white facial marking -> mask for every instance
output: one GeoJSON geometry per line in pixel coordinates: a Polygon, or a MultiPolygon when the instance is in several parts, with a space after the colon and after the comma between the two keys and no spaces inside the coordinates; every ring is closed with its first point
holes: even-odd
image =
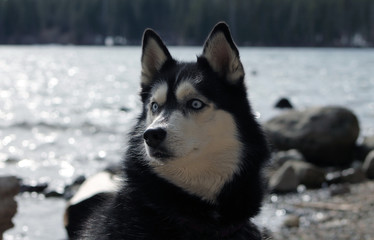
{"type": "Polygon", "coordinates": [[[179,102],[182,102],[186,97],[193,96],[198,94],[195,87],[189,82],[187,81],[182,81],[184,82],[180,83],[176,89],[176,97],[179,102]]]}
{"type": "Polygon", "coordinates": [[[146,122],[148,127],[152,124],[156,126],[158,121],[160,123],[161,115],[154,116],[152,113],[151,106],[152,102],[156,102],[158,105],[158,107],[164,105],[167,99],[168,86],[167,83],[164,82],[154,87],[152,94],[151,93],[151,98],[149,102],[147,118],[146,122]]]}
{"type": "Polygon", "coordinates": [[[175,111],[170,117],[166,124],[164,121],[163,126],[168,133],[165,144],[172,153],[174,157],[165,162],[153,161],[150,164],[154,167],[154,171],[163,178],[189,192],[211,202],[215,202],[217,196],[220,192],[225,183],[229,182],[240,167],[240,156],[241,144],[237,137],[237,131],[234,119],[230,114],[222,110],[217,110],[212,106],[208,106],[202,112],[185,116],[180,111],[175,111]]]}
{"type": "Polygon", "coordinates": [[[166,102],[167,98],[168,86],[166,82],[162,83],[157,86],[156,87],[153,93],[152,92],[152,97],[151,102],[156,102],[159,104],[157,105],[162,105],[166,102]]]}

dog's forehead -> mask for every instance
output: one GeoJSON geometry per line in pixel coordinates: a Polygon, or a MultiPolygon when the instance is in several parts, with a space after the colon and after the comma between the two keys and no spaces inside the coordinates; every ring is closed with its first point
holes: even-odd
{"type": "Polygon", "coordinates": [[[155,101],[162,105],[163,104],[166,102],[168,93],[168,89],[169,89],[168,85],[166,81],[161,81],[161,82],[155,85],[152,90],[152,101],[155,101]]]}
{"type": "Polygon", "coordinates": [[[198,90],[196,88],[193,83],[194,83],[195,79],[185,78],[187,79],[183,79],[178,85],[175,90],[175,95],[178,101],[182,101],[186,98],[190,96],[194,96],[198,94],[198,90]]]}
{"type": "Polygon", "coordinates": [[[203,74],[199,71],[191,64],[187,64],[185,65],[180,65],[174,70],[161,75],[157,82],[152,89],[152,98],[161,104],[165,102],[169,98],[176,99],[177,101],[181,101],[190,96],[198,95],[199,91],[197,89],[198,84],[203,80],[203,74]]]}

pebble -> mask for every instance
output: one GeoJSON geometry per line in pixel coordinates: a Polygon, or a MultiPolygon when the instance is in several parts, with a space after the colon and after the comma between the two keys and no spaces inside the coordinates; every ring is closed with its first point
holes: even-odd
{"type": "Polygon", "coordinates": [[[285,162],[290,161],[305,161],[305,159],[301,153],[298,150],[294,149],[289,149],[291,150],[283,151],[279,151],[273,154],[272,157],[271,167],[276,169],[282,166],[285,162]]]}
{"type": "Polygon", "coordinates": [[[349,184],[334,184],[329,187],[329,195],[332,196],[336,196],[346,194],[351,192],[349,184]]]}
{"type": "Polygon", "coordinates": [[[64,193],[62,192],[60,192],[56,190],[52,190],[48,191],[44,193],[45,197],[49,198],[51,197],[60,198],[64,196],[64,193]]]}
{"type": "Polygon", "coordinates": [[[271,176],[269,183],[269,187],[272,191],[277,192],[292,192],[296,191],[299,184],[294,168],[289,164],[285,163],[280,169],[271,176]]]}
{"type": "Polygon", "coordinates": [[[300,223],[300,217],[296,215],[287,215],[284,220],[283,222],[283,226],[289,228],[295,228],[299,227],[300,223]]]}

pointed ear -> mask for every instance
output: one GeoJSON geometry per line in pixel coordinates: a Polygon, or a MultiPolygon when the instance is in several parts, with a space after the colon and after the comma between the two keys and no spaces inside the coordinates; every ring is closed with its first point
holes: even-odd
{"type": "Polygon", "coordinates": [[[221,22],[214,27],[205,43],[202,57],[205,57],[212,69],[231,83],[234,84],[240,81],[244,78],[244,70],[242,64],[240,60],[238,49],[233,41],[227,23],[221,22]]]}
{"type": "Polygon", "coordinates": [[[159,36],[151,29],[146,29],[143,35],[142,46],[142,52],[141,63],[142,67],[141,76],[141,86],[144,87],[150,85],[155,74],[160,71],[162,67],[166,61],[172,58],[167,48],[164,44],[159,36]]]}

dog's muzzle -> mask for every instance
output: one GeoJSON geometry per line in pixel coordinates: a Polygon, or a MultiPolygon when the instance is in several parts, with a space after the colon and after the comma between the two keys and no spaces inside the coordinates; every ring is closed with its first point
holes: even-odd
{"type": "Polygon", "coordinates": [[[154,129],[149,129],[144,132],[143,137],[146,143],[149,147],[155,148],[159,147],[161,143],[165,140],[167,134],[165,130],[161,128],[156,128],[154,129]]]}
{"type": "Polygon", "coordinates": [[[167,159],[171,157],[171,156],[170,152],[165,149],[162,145],[162,144],[166,138],[167,133],[164,129],[160,128],[157,128],[153,129],[149,129],[144,132],[143,137],[148,147],[148,153],[153,157],[161,160],[162,159],[167,159]]]}

